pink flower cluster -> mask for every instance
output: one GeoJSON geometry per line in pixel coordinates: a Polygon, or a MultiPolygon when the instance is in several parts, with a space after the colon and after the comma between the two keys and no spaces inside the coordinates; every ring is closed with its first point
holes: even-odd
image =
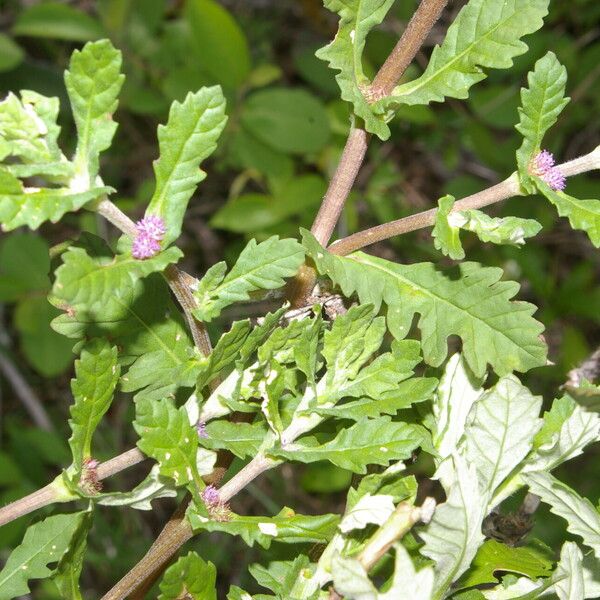
{"type": "Polygon", "coordinates": [[[164,222],[162,218],[156,215],[148,215],[136,223],[136,235],[132,247],[132,256],[137,259],[141,260],[150,258],[158,253],[161,248],[160,242],[164,237],[166,230],[164,222]]]}
{"type": "Polygon", "coordinates": [[[83,460],[82,470],[79,482],[80,489],[89,496],[97,495],[102,489],[102,483],[98,476],[97,469],[100,464],[98,460],[89,457],[83,460]]]}
{"type": "Polygon", "coordinates": [[[536,155],[532,160],[529,168],[531,174],[543,180],[549,187],[555,191],[563,191],[566,186],[566,178],[555,165],[555,161],[553,155],[548,150],[543,150],[536,155]]]}
{"type": "Polygon", "coordinates": [[[213,520],[222,522],[231,520],[231,512],[228,504],[222,501],[218,489],[212,485],[208,485],[201,493],[201,497],[207,508],[210,516],[213,520]]]}

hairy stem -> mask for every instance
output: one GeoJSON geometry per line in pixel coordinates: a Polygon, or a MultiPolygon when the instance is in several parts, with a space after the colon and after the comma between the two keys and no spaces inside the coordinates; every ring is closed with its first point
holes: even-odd
{"type": "MultiPolygon", "coordinates": [[[[64,488],[55,480],[44,487],[1,508],[0,509],[0,527],[20,517],[30,513],[38,509],[57,502],[64,502],[78,499],[77,496],[66,494],[64,488]]],[[[139,449],[133,448],[99,465],[97,469],[98,479],[102,480],[139,463],[147,459],[139,449]]]]}
{"type": "MultiPolygon", "coordinates": [[[[338,255],[345,255],[383,240],[434,225],[437,210],[435,208],[364,230],[336,241],[328,248],[332,253],[338,255]]],[[[513,173],[510,177],[499,183],[480,192],[471,195],[455,202],[452,209],[454,211],[477,209],[494,204],[518,195],[522,195],[517,174],[513,173]]],[[[567,178],[584,172],[600,168],[600,146],[590,153],[557,166],[567,178]]]]}
{"type": "Polygon", "coordinates": [[[447,4],[449,0],[423,0],[411,19],[404,33],[373,80],[371,89],[375,97],[381,97],[389,95],[416,55],[447,4]]]}
{"type": "Polygon", "coordinates": [[[357,558],[367,572],[381,559],[396,541],[404,537],[412,527],[420,521],[427,523],[431,520],[437,502],[432,498],[426,498],[421,507],[414,506],[405,502],[400,503],[388,519],[375,533],[367,543],[357,558]]]}
{"type": "MultiPolygon", "coordinates": [[[[361,127],[352,127],[341,157],[311,229],[316,238],[321,244],[326,246],[330,239],[346,201],[353,186],[365,156],[369,140],[367,132],[361,127]]],[[[402,36],[375,77],[371,89],[375,99],[381,98],[391,93],[395,85],[410,64],[437,20],[448,0],[422,0],[402,36]]],[[[316,276],[315,271],[306,266],[301,272],[292,290],[292,306],[302,306],[314,287],[316,276]]]]}

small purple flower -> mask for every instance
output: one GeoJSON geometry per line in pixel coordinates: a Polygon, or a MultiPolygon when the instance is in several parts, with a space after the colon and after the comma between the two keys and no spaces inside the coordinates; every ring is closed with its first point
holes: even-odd
{"type": "Polygon", "coordinates": [[[560,172],[558,168],[554,167],[548,170],[548,171],[542,178],[548,185],[552,189],[555,191],[563,191],[566,186],[566,177],[560,172]]]}
{"type": "Polygon", "coordinates": [[[209,438],[208,434],[206,430],[206,423],[203,421],[198,421],[196,425],[196,428],[198,435],[199,438],[209,438]]]}
{"type": "Polygon", "coordinates": [[[220,504],[220,500],[219,493],[216,487],[212,485],[209,485],[202,491],[201,496],[207,507],[215,507],[220,504]]]}
{"type": "Polygon", "coordinates": [[[159,241],[163,239],[166,232],[165,224],[162,218],[156,215],[147,215],[136,223],[136,227],[138,234],[145,234],[157,241],[159,241]]]}
{"type": "Polygon", "coordinates": [[[545,149],[536,155],[532,160],[529,169],[531,174],[543,180],[549,187],[555,191],[563,191],[566,186],[566,178],[555,165],[555,161],[553,155],[545,149]]]}
{"type": "Polygon", "coordinates": [[[160,250],[160,242],[145,233],[138,233],[132,244],[132,255],[135,259],[142,260],[149,258],[157,254],[160,250]]]}
{"type": "Polygon", "coordinates": [[[543,150],[536,155],[533,160],[534,164],[533,167],[535,173],[539,173],[541,176],[545,173],[555,165],[555,161],[552,153],[546,150],[543,150]]]}

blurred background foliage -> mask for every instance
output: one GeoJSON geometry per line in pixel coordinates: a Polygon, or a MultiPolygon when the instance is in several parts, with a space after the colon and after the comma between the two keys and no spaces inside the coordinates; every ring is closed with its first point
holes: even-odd
{"type": "MultiPolygon", "coordinates": [[[[262,239],[274,233],[295,237],[299,226],[309,227],[342,149],[349,127],[349,110],[340,99],[333,73],[313,53],[333,37],[337,24],[319,0],[80,0],[64,1],[0,0],[0,96],[26,88],[61,98],[62,145],[74,148],[74,130],[62,79],[71,51],[88,41],[108,36],[123,53],[126,80],[116,118],[120,125],[113,148],[102,158],[103,181],[117,189],[116,203],[134,218],[142,214],[153,189],[152,163],[157,153],[156,126],[165,121],[170,103],[205,85],[221,83],[228,99],[229,121],[217,153],[206,167],[209,174],[190,203],[180,244],[185,252],[184,269],[199,275],[220,259],[232,260],[250,237],[262,239]]],[[[561,162],[589,151],[600,143],[600,3],[596,0],[554,0],[545,29],[526,38],[531,50],[508,71],[495,71],[472,91],[469,101],[404,108],[393,123],[390,142],[374,141],[337,231],[338,236],[432,207],[441,195],[450,193],[460,198],[502,180],[515,169],[517,105],[527,72],[547,50],[553,50],[569,71],[568,92],[572,99],[546,144],[561,162]]],[[[0,238],[0,502],[5,503],[43,485],[68,462],[66,426],[72,370],[71,342],[52,331],[49,324],[57,311],[46,302],[53,248],[84,230],[114,239],[117,233],[93,213],[71,214],[57,226],[44,225],[38,233],[18,231],[0,238]],[[36,426],[20,399],[30,393],[44,408],[36,426]]],[[[541,234],[524,248],[484,246],[473,237],[464,241],[468,259],[504,268],[507,277],[522,282],[520,298],[537,304],[554,366],[529,373],[523,381],[550,400],[571,369],[600,344],[600,259],[584,234],[573,232],[544,200],[515,198],[490,210],[495,214],[536,218],[545,226],[541,234]]],[[[174,501],[160,501],[151,514],[111,509],[98,510],[83,580],[86,598],[98,597],[141,557],[174,507],[174,501]]],[[[341,511],[351,475],[331,465],[318,464],[293,469],[288,466],[250,486],[236,508],[247,513],[273,513],[291,498],[302,512],[341,511]]],[[[216,563],[224,590],[227,582],[252,587],[244,575],[259,553],[216,533],[212,544],[205,537],[192,543],[201,554],[216,563]]],[[[374,73],[395,43],[417,4],[416,0],[397,0],[384,24],[368,37],[365,63],[367,73],[374,73]]],[[[113,407],[98,434],[99,459],[106,459],[132,446],[130,399],[123,396],[113,407]]],[[[448,261],[434,250],[428,229],[374,246],[369,251],[401,262],[448,261]]],[[[600,492],[594,449],[559,476],[597,502],[600,492]]],[[[432,45],[442,40],[449,22],[465,2],[453,1],[405,77],[412,77],[426,65],[432,45]]],[[[539,511],[535,534],[549,544],[565,536],[563,523],[539,511]]],[[[569,180],[569,191],[579,197],[599,197],[600,177],[592,173],[569,180]]],[[[0,529],[0,560],[21,539],[28,517],[0,529]]],[[[260,314],[264,305],[229,312],[210,332],[216,336],[233,319],[260,314]]],[[[107,486],[132,487],[143,475],[134,469],[110,480],[107,486]]],[[[57,598],[53,583],[34,587],[35,598],[57,598]]],[[[274,544],[271,553],[282,560],[291,549],[274,544]]]]}

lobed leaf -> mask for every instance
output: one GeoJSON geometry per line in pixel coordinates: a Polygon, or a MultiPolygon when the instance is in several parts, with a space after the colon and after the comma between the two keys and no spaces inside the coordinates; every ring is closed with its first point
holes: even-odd
{"type": "Polygon", "coordinates": [[[83,562],[87,546],[87,537],[92,526],[93,516],[91,508],[84,512],[79,524],[72,537],[70,545],[60,561],[55,571],[52,575],[52,579],[60,591],[61,599],[66,600],[83,600],[79,582],[83,566],[83,562]]]}
{"type": "Polygon", "coordinates": [[[339,516],[334,514],[328,514],[316,516],[308,516],[296,514],[292,509],[285,507],[275,517],[249,516],[243,516],[230,513],[228,520],[219,521],[206,519],[192,505],[186,514],[194,533],[200,530],[213,531],[218,531],[232,535],[239,535],[249,547],[257,543],[264,548],[268,549],[273,541],[284,543],[309,543],[320,544],[329,542],[335,533],[339,520],[339,516]]]}
{"type": "Polygon", "coordinates": [[[167,497],[174,497],[178,494],[168,479],[160,476],[160,468],[158,464],[155,464],[150,471],[146,478],[130,491],[126,492],[119,492],[102,494],[97,498],[96,503],[101,505],[110,506],[127,506],[137,510],[143,510],[148,511],[153,509],[151,502],[156,499],[167,497]]]}
{"type": "Polygon", "coordinates": [[[539,336],[544,327],[530,316],[536,308],[527,303],[511,301],[520,286],[513,282],[500,281],[501,269],[481,267],[478,263],[462,263],[453,271],[447,274],[439,271],[430,262],[411,265],[397,264],[359,252],[347,257],[340,257],[327,253],[308,232],[303,231],[304,244],[320,273],[328,276],[348,296],[356,293],[361,303],[372,303],[378,310],[383,302],[388,306],[387,322],[390,332],[398,339],[404,338],[409,332],[414,315],[419,312],[418,326],[421,331],[423,355],[426,362],[434,366],[441,365],[447,354],[447,337],[458,334],[463,340],[463,354],[475,376],[482,376],[489,363],[500,376],[515,371],[524,371],[546,363],[546,346],[539,336]]]}
{"type": "Polygon", "coordinates": [[[253,238],[244,249],[229,273],[225,276],[226,266],[224,262],[219,263],[210,268],[200,282],[194,295],[199,307],[192,312],[200,321],[209,322],[220,314],[224,308],[232,304],[250,299],[250,293],[262,290],[273,290],[283,286],[286,278],[294,276],[304,261],[303,247],[294,239],[279,239],[277,235],[258,244],[253,238]]]}
{"type": "Polygon", "coordinates": [[[59,562],[71,546],[73,537],[84,519],[87,512],[53,515],[28,527],[21,543],[13,550],[0,573],[0,600],[8,600],[28,594],[29,590],[28,580],[33,579],[41,579],[49,577],[52,572],[47,565],[59,562]]]}
{"type": "Polygon", "coordinates": [[[543,502],[549,505],[551,512],[561,517],[567,521],[567,530],[572,534],[580,536],[586,545],[592,548],[596,557],[600,558],[600,515],[589,500],[581,497],[573,490],[548,473],[539,471],[524,473],[524,479],[531,492],[539,496],[543,502]]]}
{"type": "Polygon", "coordinates": [[[549,0],[506,0],[502,2],[495,0],[471,0],[461,10],[449,29],[441,46],[436,46],[424,73],[416,80],[397,86],[390,97],[379,102],[380,107],[403,105],[428,104],[433,101],[440,102],[446,97],[467,99],[469,87],[486,78],[483,68],[510,68],[514,58],[527,51],[527,46],[520,38],[539,30],[548,11],[549,0]]]}
{"type": "Polygon", "coordinates": [[[478,478],[474,467],[468,467],[462,456],[454,455],[455,481],[447,493],[447,499],[445,503],[437,507],[431,522],[421,535],[425,543],[420,552],[434,561],[435,582],[432,600],[439,600],[444,597],[451,584],[461,576],[469,567],[479,547],[484,539],[481,529],[482,522],[486,512],[485,500],[480,495],[478,478]]]}
{"type": "Polygon", "coordinates": [[[113,396],[120,374],[120,368],[117,362],[118,353],[116,347],[111,347],[108,341],[104,339],[94,339],[82,349],[80,359],[75,362],[75,371],[76,377],[71,382],[71,388],[74,399],[74,403],[70,409],[71,418],[68,422],[72,432],[69,442],[73,458],[73,464],[69,470],[71,476],[80,474],[84,460],[92,457],[91,446],[93,434],[98,425],[112,403],[113,396]]]}
{"type": "Polygon", "coordinates": [[[47,220],[55,224],[68,212],[76,211],[87,203],[111,192],[113,188],[103,187],[95,187],[81,191],[74,191],[68,188],[44,188],[24,187],[21,181],[5,168],[0,168],[0,223],[3,231],[9,231],[21,226],[25,225],[34,230],[47,220]]]}
{"type": "Polygon", "coordinates": [[[460,238],[459,227],[449,218],[454,204],[455,198],[449,194],[439,199],[438,204],[438,209],[435,216],[435,223],[432,232],[435,248],[441,251],[445,255],[455,260],[463,259],[465,255],[460,238]]]}
{"type": "Polygon", "coordinates": [[[565,462],[582,454],[586,446],[600,440],[600,416],[581,407],[568,395],[554,402],[551,410],[544,415],[544,425],[535,440],[535,450],[524,464],[524,471],[550,471],[565,462]]]}
{"type": "Polygon", "coordinates": [[[525,243],[525,238],[534,237],[542,228],[540,223],[533,219],[526,219],[513,216],[501,218],[494,218],[479,210],[468,210],[466,211],[455,211],[449,217],[450,223],[462,229],[475,233],[481,241],[486,242],[519,246],[525,243]]]}
{"type": "Polygon", "coordinates": [[[122,57],[121,52],[115,49],[110,41],[106,39],[87,43],[81,51],[75,50],[71,57],[69,68],[65,73],[65,82],[77,130],[77,146],[74,159],[75,177],[71,185],[74,190],[83,191],[95,186],[99,168],[99,154],[110,147],[117,125],[112,119],[118,103],[117,99],[125,77],[121,73],[122,57]]]}
{"type": "Polygon", "coordinates": [[[218,420],[210,422],[206,425],[206,429],[208,437],[200,440],[201,445],[212,450],[222,449],[226,449],[240,458],[254,457],[257,453],[267,434],[268,430],[265,426],[264,422],[258,421],[254,423],[237,423],[224,420],[218,420]]]}
{"type": "Polygon", "coordinates": [[[164,241],[165,246],[172,243],[179,235],[187,205],[198,183],[206,177],[206,173],[199,168],[201,163],[215,150],[217,141],[226,123],[225,108],[225,99],[219,86],[201,88],[197,93],[189,93],[182,103],[175,101],[171,106],[167,124],[158,126],[158,134],[160,155],[154,164],[156,187],[146,213],[160,216],[164,220],[167,232],[164,241]]]}
{"type": "Polygon", "coordinates": [[[556,123],[558,116],[569,102],[569,98],[565,98],[565,90],[567,78],[566,68],[559,62],[554,53],[550,52],[537,61],[533,70],[528,75],[529,88],[521,88],[521,106],[519,110],[520,121],[516,128],[523,136],[522,146],[516,152],[519,176],[522,187],[529,193],[535,193],[536,189],[529,170],[532,159],[540,152],[543,138],[546,132],[556,123]]]}
{"type": "Polygon", "coordinates": [[[482,501],[487,503],[496,489],[514,468],[518,466],[532,448],[534,437],[542,425],[542,421],[538,417],[542,403],[541,397],[532,395],[515,376],[505,376],[492,388],[484,393],[474,406],[472,420],[466,432],[466,456],[469,463],[477,468],[482,501]]]}
{"type": "Polygon", "coordinates": [[[394,422],[385,416],[376,419],[362,420],[347,429],[342,429],[333,440],[320,444],[313,436],[305,436],[286,446],[268,452],[276,457],[307,463],[323,460],[328,460],[337,466],[358,473],[366,473],[366,468],[369,464],[388,465],[391,461],[409,458],[413,450],[422,444],[426,438],[424,430],[418,426],[399,422],[394,422]]]}
{"type": "Polygon", "coordinates": [[[466,575],[460,582],[460,587],[469,587],[498,582],[496,572],[516,573],[534,579],[541,577],[549,577],[552,573],[553,561],[551,556],[546,556],[534,547],[515,547],[506,545],[490,538],[479,549],[466,575]]]}
{"type": "Polygon", "coordinates": [[[583,555],[581,551],[574,542],[565,542],[562,547],[559,561],[553,578],[556,582],[553,589],[560,600],[582,600],[589,597],[586,593],[586,589],[584,580],[583,555]]]}
{"type": "Polygon", "coordinates": [[[325,0],[326,8],[340,15],[339,29],[333,41],[316,52],[317,57],[328,62],[331,68],[340,72],[336,75],[342,99],[353,104],[354,113],[364,120],[366,130],[385,140],[391,135],[389,129],[382,117],[375,114],[364,95],[368,93],[369,80],[363,72],[362,57],[367,35],[372,28],[381,23],[393,3],[393,0],[325,0]]]}
{"type": "Polygon", "coordinates": [[[600,248],[600,200],[593,199],[585,200],[581,200],[571,196],[563,192],[553,190],[541,180],[536,177],[535,184],[537,188],[556,208],[559,216],[568,218],[570,224],[573,229],[585,231],[595,248],[600,248]]]}
{"type": "Polygon", "coordinates": [[[181,557],[165,571],[159,586],[161,594],[158,596],[158,600],[176,600],[184,598],[188,600],[217,600],[216,587],[216,567],[210,562],[206,562],[195,552],[191,551],[186,555],[181,557]]]}
{"type": "Polygon", "coordinates": [[[185,407],[176,408],[170,400],[138,400],[136,404],[136,418],[133,425],[140,438],[137,443],[140,450],[157,461],[160,467],[160,474],[173,479],[178,486],[193,483],[200,489],[204,489],[204,485],[199,476],[197,465],[198,441],[198,434],[195,429],[190,423],[185,407]]]}

